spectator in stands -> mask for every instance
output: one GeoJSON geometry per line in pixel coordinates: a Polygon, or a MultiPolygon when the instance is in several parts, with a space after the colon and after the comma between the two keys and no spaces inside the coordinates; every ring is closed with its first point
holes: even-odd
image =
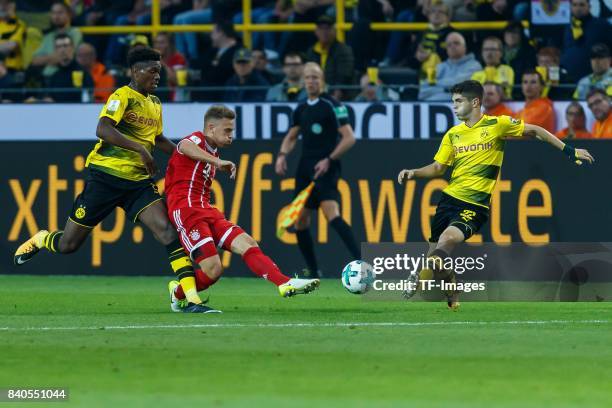
{"type": "Polygon", "coordinates": [[[609,97],[608,96],[605,91],[596,88],[591,90],[587,96],[587,103],[596,120],[593,126],[592,133],[593,138],[612,138],[612,117],[609,97]]]}
{"type": "Polygon", "coordinates": [[[160,52],[162,58],[161,62],[167,73],[168,83],[172,88],[178,85],[177,76],[177,70],[184,69],[187,67],[187,62],[184,56],[175,49],[172,35],[169,33],[158,33],[154,40],[154,48],[160,52]]]}
{"type": "Polygon", "coordinates": [[[439,55],[435,50],[432,43],[423,40],[417,47],[415,54],[415,58],[419,63],[419,82],[434,84],[436,79],[436,68],[441,62],[439,55]]]}
{"type": "Polygon", "coordinates": [[[454,84],[470,79],[475,72],[483,69],[472,53],[467,53],[466,45],[464,37],[459,32],[451,32],[446,38],[446,43],[448,59],[440,64],[436,67],[436,85],[422,84],[418,96],[420,100],[431,101],[450,100],[449,90],[454,84]]]}
{"type": "Polygon", "coordinates": [[[371,30],[370,25],[374,22],[383,22],[393,19],[394,15],[394,4],[399,5],[400,1],[386,0],[358,0],[356,18],[351,29],[347,34],[347,44],[352,48],[355,59],[355,69],[361,72],[366,70],[368,66],[372,65],[373,61],[382,61],[385,56],[388,34],[383,31],[379,31],[371,30]]]}
{"type": "Polygon", "coordinates": [[[1,90],[19,89],[21,86],[21,84],[16,73],[9,70],[6,66],[4,62],[4,58],[0,56],[0,103],[7,103],[14,102],[21,98],[19,96],[17,92],[5,91],[1,90]]]}
{"type": "MultiPolygon", "coordinates": [[[[353,83],[354,67],[354,61],[352,49],[345,44],[337,41],[334,21],[331,17],[324,15],[317,20],[315,32],[318,41],[307,53],[306,60],[318,63],[324,71],[324,76],[328,85],[350,85],[353,83]]],[[[351,93],[337,89],[331,93],[337,99],[342,99],[343,96],[351,93]]]]}
{"type": "Polygon", "coordinates": [[[472,21],[476,21],[477,17],[476,11],[477,12],[476,5],[474,0],[463,0],[460,2],[458,2],[457,7],[453,8],[451,12],[453,17],[453,21],[464,22],[472,21]]]}
{"type": "Polygon", "coordinates": [[[88,100],[83,96],[87,94],[82,88],[90,89],[94,88],[94,83],[92,77],[86,69],[77,63],[75,59],[75,48],[71,37],[65,33],[60,33],[56,35],[54,46],[55,46],[55,52],[59,58],[57,71],[49,77],[46,83],[46,88],[57,89],[48,93],[48,97],[44,100],[49,101],[68,103],[66,102],[87,102],[88,100]],[[67,91],[70,87],[74,91],[67,91]]]}
{"type": "MultiPolygon", "coordinates": [[[[333,6],[336,0],[296,0],[292,2],[292,12],[289,18],[289,23],[309,23],[316,22],[319,17],[325,14],[328,7],[333,6]]],[[[297,52],[304,52],[313,44],[311,33],[293,32],[287,32],[282,34],[279,47],[279,53],[283,55],[288,52],[292,51],[297,52]]]]}
{"type": "Polygon", "coordinates": [[[381,80],[374,81],[373,81],[367,73],[362,76],[360,81],[361,91],[354,100],[356,102],[370,102],[393,101],[399,101],[399,94],[391,89],[384,86],[381,80]]]}
{"type": "MultiPolygon", "coordinates": [[[[237,40],[237,36],[231,23],[223,22],[218,22],[213,28],[211,35],[212,46],[214,47],[203,60],[202,74],[203,84],[207,86],[223,86],[234,75],[233,64],[233,56],[240,47],[240,45],[237,40]]],[[[214,100],[222,97],[223,93],[215,91],[202,96],[208,100],[214,100]]]]}
{"type": "Polygon", "coordinates": [[[545,84],[541,75],[537,70],[527,70],[523,73],[521,85],[523,94],[525,98],[525,103],[524,108],[517,113],[517,117],[528,123],[540,126],[552,133],[555,131],[555,112],[553,106],[553,102],[548,98],[542,95],[545,84]]]}
{"type": "Polygon", "coordinates": [[[4,57],[4,65],[9,70],[24,70],[23,49],[26,32],[26,26],[24,22],[17,18],[16,13],[15,0],[0,0],[0,57],[4,57]]]}
{"type": "Polygon", "coordinates": [[[592,137],[590,133],[586,129],[586,118],[584,110],[581,104],[577,102],[571,102],[566,109],[566,118],[568,126],[554,134],[560,139],[587,139],[592,137]]]}
{"type": "Polygon", "coordinates": [[[608,46],[602,43],[598,43],[591,48],[590,61],[592,70],[592,74],[587,75],[578,82],[577,87],[573,96],[575,99],[584,100],[590,90],[596,88],[604,90],[609,96],[612,92],[612,74],[610,50],[608,46]]]}
{"type": "Polygon", "coordinates": [[[555,47],[542,47],[537,54],[537,70],[544,80],[545,86],[542,95],[548,97],[553,100],[566,100],[571,99],[573,89],[568,85],[572,82],[568,75],[567,70],[560,66],[560,50],[555,47]]]}
{"type": "Polygon", "coordinates": [[[503,37],[504,41],[504,49],[503,62],[512,67],[516,78],[522,78],[522,75],[525,70],[536,66],[536,52],[529,44],[525,36],[523,27],[520,22],[510,22],[504,31],[503,37]]]}
{"type": "MultiPolygon", "coordinates": [[[[209,0],[193,0],[192,5],[192,9],[178,14],[174,17],[173,24],[178,25],[209,24],[213,21],[212,9],[209,0]]],[[[199,56],[198,34],[194,32],[186,32],[184,33],[176,33],[175,36],[177,50],[189,60],[197,60],[199,56]]]]}
{"type": "Polygon", "coordinates": [[[501,64],[503,52],[503,45],[501,40],[496,37],[487,37],[482,44],[482,59],[485,65],[484,69],[476,72],[472,75],[472,79],[476,80],[483,84],[486,82],[493,82],[502,85],[507,98],[511,98],[512,94],[512,88],[514,84],[514,72],[510,66],[505,64],[501,64]]]}
{"type": "Polygon", "coordinates": [[[257,102],[265,100],[267,90],[266,88],[269,84],[259,73],[254,70],[254,64],[251,51],[245,48],[238,49],[233,58],[233,66],[235,74],[225,83],[227,88],[225,92],[224,101],[229,102],[257,102]],[[259,87],[256,89],[248,89],[253,87],[259,87]]]}
{"type": "Polygon", "coordinates": [[[70,7],[63,1],[55,1],[51,7],[50,16],[50,27],[46,32],[40,46],[33,56],[31,66],[42,68],[42,73],[44,77],[49,77],[57,71],[59,62],[59,57],[55,52],[54,42],[57,34],[61,33],[65,33],[70,36],[75,46],[78,46],[82,41],[82,35],[79,29],[71,26],[71,22],[72,12],[70,7]]]}
{"type": "Polygon", "coordinates": [[[268,70],[268,66],[269,62],[266,53],[263,49],[253,49],[252,54],[254,65],[255,70],[270,84],[274,84],[278,83],[281,79],[268,70]]]}
{"type": "Polygon", "coordinates": [[[117,19],[122,16],[132,12],[137,2],[139,7],[141,7],[142,0],[127,0],[123,1],[111,0],[96,0],[89,3],[82,13],[75,18],[75,25],[80,26],[113,25],[115,24],[117,19]]]}
{"type": "MultiPolygon", "coordinates": [[[[126,55],[127,55],[126,49],[129,48],[130,37],[123,34],[118,34],[110,36],[104,59],[106,66],[111,67],[124,65],[126,55]]],[[[139,18],[150,11],[150,6],[147,5],[145,0],[131,0],[132,8],[129,13],[119,16],[112,24],[119,26],[135,25],[138,19],[139,18]]]]}
{"type": "Polygon", "coordinates": [[[493,116],[502,116],[500,115],[514,116],[513,112],[507,105],[503,103],[504,97],[504,90],[500,84],[493,82],[485,82],[484,84],[483,105],[485,114],[493,116]]]}
{"type": "Polygon", "coordinates": [[[589,4],[589,0],[571,0],[571,22],[565,28],[563,36],[563,53],[561,57],[561,65],[567,69],[570,77],[575,79],[584,77],[589,74],[590,70],[589,61],[589,54],[592,47],[595,43],[605,43],[609,45],[612,34],[609,23],[603,19],[594,17],[590,13],[589,4]]]}
{"type": "Polygon", "coordinates": [[[488,1],[482,2],[476,1],[476,11],[477,21],[508,21],[512,20],[512,7],[509,6],[508,0],[493,0],[489,2],[488,1]]]}
{"type": "Polygon", "coordinates": [[[266,97],[266,101],[275,102],[280,102],[295,101],[305,99],[307,96],[302,81],[302,75],[304,66],[304,62],[300,54],[296,53],[289,53],[284,57],[283,70],[285,77],[282,82],[270,88],[267,93],[266,97]]]}
{"type": "MultiPolygon", "coordinates": [[[[160,20],[162,24],[171,24],[175,16],[190,9],[191,5],[191,0],[160,0],[160,20]]],[[[136,24],[141,25],[150,25],[152,20],[151,15],[150,1],[146,1],[148,8],[148,10],[136,19],[136,24]]]]}
{"type": "MultiPolygon", "coordinates": [[[[429,28],[416,38],[413,44],[423,44],[425,48],[433,50],[439,56],[440,60],[445,60],[447,56],[445,40],[452,29],[449,25],[451,14],[449,7],[441,2],[434,2],[429,8],[424,8],[427,12],[427,16],[429,24],[429,28]]],[[[397,45],[393,41],[393,33],[387,51],[388,61],[392,64],[401,58],[401,41],[398,46],[399,50],[391,49],[397,45]]],[[[410,52],[408,58],[401,62],[401,65],[405,65],[414,69],[420,69],[421,63],[414,58],[415,52],[410,52]]],[[[416,47],[409,48],[414,50],[416,47]]]]}
{"type": "Polygon", "coordinates": [[[94,102],[106,102],[108,98],[113,92],[115,88],[115,80],[113,76],[107,72],[106,68],[102,63],[97,61],[97,55],[96,50],[90,43],[82,43],[77,47],[76,56],[77,63],[83,67],[85,71],[90,74],[94,83],[94,91],[93,96],[94,102]]]}

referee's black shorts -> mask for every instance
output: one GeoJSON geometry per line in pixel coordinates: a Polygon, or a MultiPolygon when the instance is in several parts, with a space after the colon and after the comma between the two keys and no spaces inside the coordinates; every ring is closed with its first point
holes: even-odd
{"type": "Polygon", "coordinates": [[[442,196],[438,204],[431,226],[431,235],[429,242],[433,243],[438,242],[440,236],[448,226],[454,226],[461,230],[464,235],[466,240],[480,230],[480,229],[488,219],[489,215],[489,211],[487,208],[465,202],[442,192],[442,196]]]}
{"type": "MultiPolygon", "coordinates": [[[[341,173],[340,161],[333,161],[328,171],[316,180],[314,189],[304,206],[309,209],[314,209],[318,208],[321,202],[327,200],[333,200],[340,203],[340,195],[337,186],[341,173]]],[[[295,195],[296,195],[310,184],[313,179],[315,171],[314,168],[317,162],[323,158],[315,158],[301,157],[296,174],[295,195]]]]}
{"type": "Polygon", "coordinates": [[[135,222],[142,211],[162,198],[153,179],[147,179],[139,181],[133,181],[114,176],[98,170],[90,169],[83,192],[75,199],[69,219],[82,226],[93,228],[105,218],[117,207],[124,209],[128,218],[135,222]]]}

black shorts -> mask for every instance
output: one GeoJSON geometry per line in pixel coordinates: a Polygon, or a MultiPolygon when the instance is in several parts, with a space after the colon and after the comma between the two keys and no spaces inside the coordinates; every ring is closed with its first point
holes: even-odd
{"type": "MultiPolygon", "coordinates": [[[[341,171],[340,161],[333,161],[328,171],[317,179],[313,190],[309,198],[305,204],[305,208],[315,209],[319,206],[321,201],[329,200],[333,200],[340,203],[340,195],[337,186],[341,171]]],[[[313,179],[314,173],[314,167],[321,158],[303,158],[300,159],[296,175],[295,195],[307,187],[313,179]]]]}
{"type": "Polygon", "coordinates": [[[117,177],[94,169],[90,169],[83,192],[76,198],[69,219],[82,226],[93,228],[105,218],[117,207],[124,209],[129,219],[135,222],[142,211],[153,203],[162,199],[157,187],[152,178],[139,181],[133,181],[117,177]]]}
{"type": "Polygon", "coordinates": [[[465,202],[455,198],[447,194],[443,193],[438,205],[431,226],[431,236],[428,242],[438,242],[439,237],[447,227],[454,226],[462,231],[466,240],[477,232],[488,219],[489,215],[489,211],[487,208],[465,202]]]}

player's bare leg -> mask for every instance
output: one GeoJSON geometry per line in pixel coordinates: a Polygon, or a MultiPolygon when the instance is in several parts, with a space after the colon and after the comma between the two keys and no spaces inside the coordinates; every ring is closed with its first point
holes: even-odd
{"type": "MultiPolygon", "coordinates": [[[[203,303],[197,292],[195,275],[191,260],[185,253],[177,235],[176,231],[168,219],[166,205],[162,199],[154,202],[144,209],[138,216],[139,221],[148,227],[158,241],[166,247],[171,267],[184,290],[189,304],[198,305],[203,303]]],[[[195,307],[194,312],[199,308],[195,307]]]]}
{"type": "MultiPolygon", "coordinates": [[[[428,264],[421,270],[417,273],[409,275],[408,281],[412,284],[412,289],[405,291],[403,295],[407,298],[411,298],[418,290],[420,281],[431,280],[443,280],[446,282],[456,283],[456,277],[454,271],[442,268],[443,259],[449,256],[457,245],[465,241],[465,237],[462,231],[458,228],[451,225],[444,230],[436,243],[430,243],[430,249],[427,260],[428,264]]],[[[453,310],[457,310],[460,305],[458,301],[458,292],[454,291],[447,291],[443,294],[447,297],[447,306],[453,310]]]]}
{"type": "Polygon", "coordinates": [[[304,207],[294,225],[299,249],[306,263],[307,268],[303,271],[305,276],[322,278],[321,272],[319,269],[318,264],[314,250],[314,243],[310,231],[311,218],[312,210],[304,207]]]}
{"type": "Polygon", "coordinates": [[[361,260],[361,251],[355,239],[352,229],[340,215],[339,206],[338,202],[334,200],[325,200],[320,202],[320,207],[324,214],[329,224],[338,234],[351,254],[354,260],[361,260]]]}
{"type": "Polygon", "coordinates": [[[275,263],[267,256],[263,253],[255,240],[248,233],[242,233],[235,238],[231,243],[231,252],[240,256],[252,272],[261,277],[275,284],[278,288],[282,297],[289,297],[298,294],[308,293],[316,289],[320,284],[319,279],[308,279],[290,278],[283,274],[275,263]]]}
{"type": "MultiPolygon", "coordinates": [[[[435,250],[429,256],[439,256],[441,261],[443,257],[449,256],[457,245],[465,241],[464,233],[458,228],[451,225],[444,230],[439,239],[435,250]]],[[[434,268],[434,278],[443,280],[451,283],[456,284],[456,275],[454,270],[449,270],[441,267],[439,268],[434,268]]],[[[448,291],[443,291],[443,293],[447,298],[448,307],[452,310],[457,310],[460,305],[458,298],[459,292],[455,290],[450,290],[448,291]]]]}
{"type": "Polygon", "coordinates": [[[50,232],[45,230],[38,231],[35,235],[21,245],[14,254],[14,264],[21,265],[32,259],[43,247],[53,253],[57,253],[68,254],[76,251],[82,244],[91,232],[93,228],[78,224],[69,219],[66,224],[64,230],[50,232]]]}

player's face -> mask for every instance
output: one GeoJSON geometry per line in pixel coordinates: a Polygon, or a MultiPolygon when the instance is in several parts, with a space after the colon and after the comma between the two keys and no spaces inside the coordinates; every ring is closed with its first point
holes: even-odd
{"type": "Polygon", "coordinates": [[[315,96],[319,95],[322,91],[323,87],[323,77],[320,71],[316,69],[310,68],[304,69],[304,82],[308,95],[315,96]]]}
{"type": "Polygon", "coordinates": [[[222,148],[227,146],[231,144],[233,139],[233,135],[235,128],[235,119],[230,119],[224,118],[220,120],[214,120],[210,122],[208,126],[209,130],[208,135],[210,135],[217,146],[222,148]]]}
{"type": "Polygon", "coordinates": [[[472,112],[475,108],[475,103],[476,99],[472,100],[460,94],[453,94],[452,96],[453,110],[457,117],[461,120],[467,120],[470,116],[472,112]]]}
{"type": "Polygon", "coordinates": [[[151,94],[158,87],[160,79],[161,65],[160,61],[151,61],[146,63],[140,63],[135,65],[132,70],[132,77],[139,89],[151,94]]]}

